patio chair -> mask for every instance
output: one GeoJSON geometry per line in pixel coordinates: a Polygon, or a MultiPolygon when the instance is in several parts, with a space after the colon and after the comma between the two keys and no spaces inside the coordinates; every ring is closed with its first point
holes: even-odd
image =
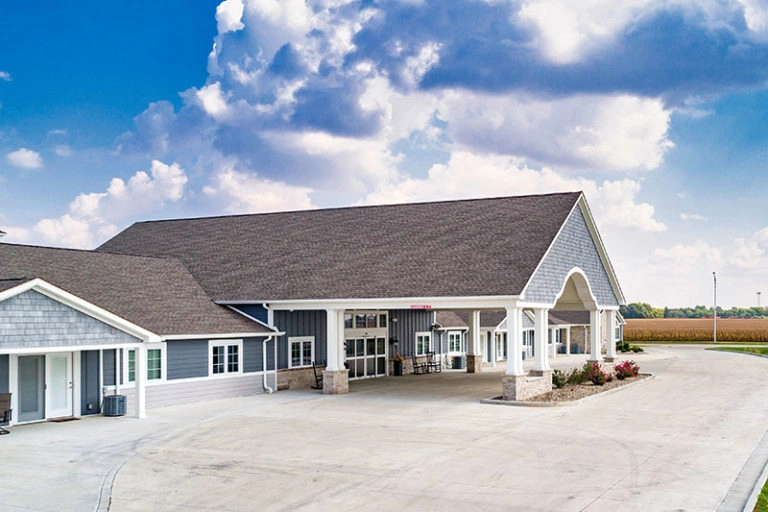
{"type": "Polygon", "coordinates": [[[426,363],[419,363],[414,353],[412,356],[413,374],[422,374],[429,373],[429,368],[426,363]]]}
{"type": "Polygon", "coordinates": [[[442,365],[439,359],[435,359],[435,352],[428,352],[427,357],[426,364],[428,372],[434,372],[438,373],[442,371],[442,365]]]}
{"type": "Polygon", "coordinates": [[[314,385],[310,385],[312,389],[316,389],[323,390],[323,377],[322,372],[319,373],[314,361],[312,364],[313,373],[315,381],[314,385]]]}
{"type": "MultiPolygon", "coordinates": [[[[11,393],[0,393],[0,423],[4,424],[8,423],[12,420],[11,397],[11,393]]],[[[0,435],[8,434],[11,432],[0,426],[0,435]]]]}

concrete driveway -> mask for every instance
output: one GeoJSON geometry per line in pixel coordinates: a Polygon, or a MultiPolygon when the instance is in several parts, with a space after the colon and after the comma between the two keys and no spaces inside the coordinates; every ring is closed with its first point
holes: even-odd
{"type": "MultiPolygon", "coordinates": [[[[315,392],[288,392],[150,411],[149,419],[95,417],[67,423],[23,426],[0,438],[2,510],[107,510],[122,511],[173,510],[559,510],[643,510],[741,510],[768,457],[767,443],[760,443],[767,429],[768,391],[764,385],[768,359],[702,350],[698,347],[659,347],[634,357],[644,371],[654,372],[657,378],[574,407],[524,408],[480,404],[478,399],[500,394],[500,370],[477,375],[454,373],[353,382],[348,396],[325,396],[315,392]]],[[[581,359],[559,357],[555,365],[580,365],[581,359]]]]}

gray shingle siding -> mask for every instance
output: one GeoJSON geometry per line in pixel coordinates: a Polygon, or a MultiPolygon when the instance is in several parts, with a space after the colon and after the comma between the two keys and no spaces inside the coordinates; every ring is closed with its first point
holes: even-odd
{"type": "Polygon", "coordinates": [[[569,271],[575,267],[581,268],[586,274],[592,290],[600,306],[615,306],[620,303],[615,295],[606,271],[580,208],[575,208],[538,269],[534,274],[525,292],[525,300],[539,302],[549,303],[553,302],[565,283],[565,278],[569,271]]]}
{"type": "Polygon", "coordinates": [[[6,300],[0,303],[0,348],[27,348],[71,346],[129,343],[140,340],[74,309],[58,302],[34,290],[29,290],[6,300]]]}
{"type": "Polygon", "coordinates": [[[188,378],[206,377],[209,375],[208,364],[208,340],[176,340],[167,342],[166,348],[167,368],[166,375],[168,380],[172,380],[188,378]]]}

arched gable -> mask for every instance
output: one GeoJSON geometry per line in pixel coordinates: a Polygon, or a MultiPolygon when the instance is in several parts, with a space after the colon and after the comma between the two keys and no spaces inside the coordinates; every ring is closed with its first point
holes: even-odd
{"type": "Polygon", "coordinates": [[[588,226],[587,221],[581,208],[577,207],[570,214],[563,227],[524,290],[523,297],[525,301],[554,304],[558,294],[562,291],[567,279],[574,268],[578,268],[586,275],[592,292],[600,307],[618,306],[620,301],[615,293],[595,240],[588,226]]]}

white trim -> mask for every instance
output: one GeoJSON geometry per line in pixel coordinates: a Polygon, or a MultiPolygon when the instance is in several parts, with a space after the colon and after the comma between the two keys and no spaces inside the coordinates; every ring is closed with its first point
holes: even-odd
{"type": "MultiPolygon", "coordinates": [[[[232,305],[226,303],[225,307],[251,320],[273,331],[273,332],[267,335],[273,335],[277,333],[277,329],[273,326],[260,320],[257,318],[242,311],[237,309],[232,305]]],[[[267,311],[268,317],[269,320],[269,309],[262,304],[261,306],[267,311]]]]}
{"type": "Polygon", "coordinates": [[[32,355],[59,352],[74,352],[94,350],[107,350],[127,348],[133,348],[141,346],[142,342],[138,342],[131,344],[124,344],[126,343],[107,345],[76,345],[68,346],[36,347],[14,348],[0,349],[0,355],[11,354],[32,355]]]}
{"type": "MultiPolygon", "coordinates": [[[[145,385],[150,386],[161,384],[167,380],[167,347],[166,343],[146,343],[147,371],[148,373],[148,350],[161,350],[161,377],[158,379],[149,379],[148,375],[144,375],[145,385]]],[[[135,388],[135,381],[129,381],[129,352],[137,350],[137,347],[123,349],[121,359],[121,366],[122,382],[121,387],[126,388],[135,388]]],[[[137,368],[134,369],[136,374],[137,368]]]]}
{"type": "Polygon", "coordinates": [[[284,335],[284,332],[274,331],[275,332],[263,333],[219,333],[197,334],[185,334],[163,335],[159,341],[189,340],[198,339],[209,339],[219,337],[224,337],[228,339],[233,338],[265,337],[284,335]]]}
{"type": "Polygon", "coordinates": [[[21,284],[11,289],[0,292],[0,302],[30,290],[36,291],[52,299],[135,337],[139,338],[143,341],[159,341],[158,335],[72,294],[41,279],[37,278],[21,284]]]}
{"type": "Polygon", "coordinates": [[[414,333],[414,354],[418,356],[425,356],[429,352],[434,352],[434,349],[432,337],[432,331],[418,331],[414,333]],[[428,339],[428,349],[420,353],[418,351],[418,336],[426,336],[428,339]]]}
{"type": "Polygon", "coordinates": [[[224,378],[243,374],[244,359],[243,346],[243,339],[216,339],[208,341],[208,378],[224,378]],[[225,347],[224,354],[225,358],[224,365],[224,373],[213,373],[213,358],[212,349],[219,346],[225,347]],[[233,346],[238,346],[238,369],[234,372],[230,372],[228,366],[228,350],[226,347],[233,346]]]}
{"type": "Polygon", "coordinates": [[[503,296],[494,296],[438,297],[409,297],[387,298],[354,298],[291,300],[263,300],[247,301],[231,300],[215,301],[221,305],[232,305],[263,304],[268,303],[269,308],[275,310],[318,310],[333,309],[372,310],[425,309],[429,310],[482,309],[502,309],[511,303],[516,303],[520,296],[515,295],[503,296]]]}
{"type": "Polygon", "coordinates": [[[288,338],[288,369],[309,368],[315,361],[315,336],[293,336],[288,338]],[[311,360],[309,365],[302,364],[295,366],[292,365],[292,343],[302,343],[302,360],[303,358],[303,345],[306,341],[311,343],[311,360]]]}

